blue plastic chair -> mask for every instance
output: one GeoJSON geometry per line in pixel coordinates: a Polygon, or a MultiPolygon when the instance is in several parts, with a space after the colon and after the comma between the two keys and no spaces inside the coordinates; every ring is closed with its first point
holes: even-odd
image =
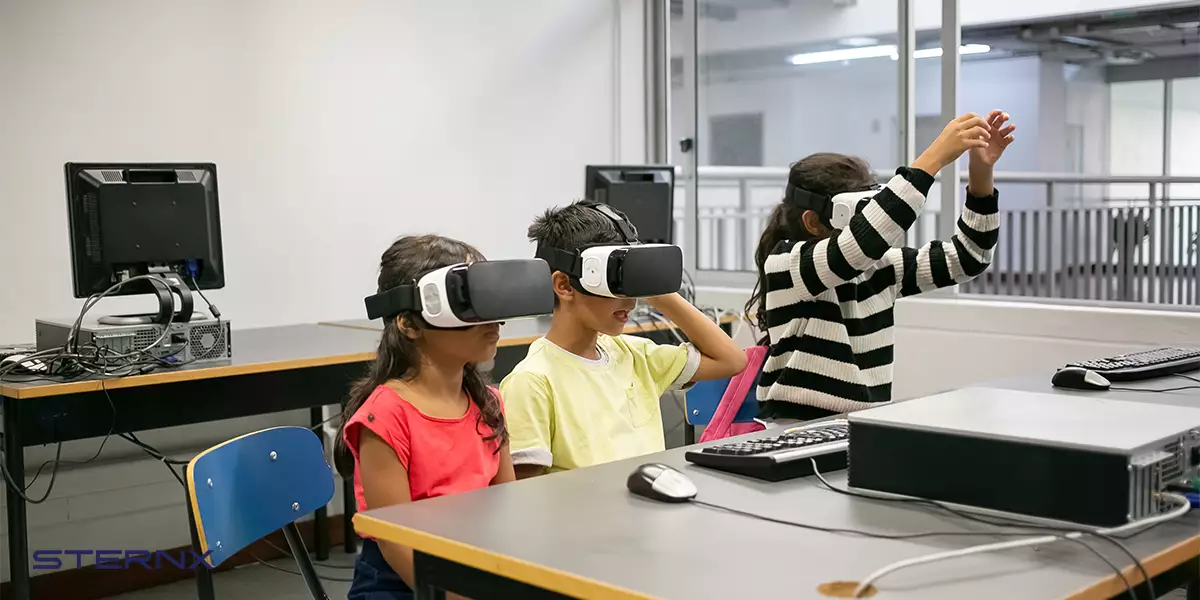
{"type": "MultiPolygon", "coordinates": [[[[731,380],[727,379],[696,382],[686,393],[685,400],[687,423],[692,426],[706,426],[710,423],[731,380]]],[[[749,423],[754,421],[758,412],[758,403],[755,387],[751,387],[744,398],[734,419],[734,423],[749,423]]],[[[758,373],[761,374],[761,366],[758,373]]]]}
{"type": "Polygon", "coordinates": [[[210,567],[216,567],[239,551],[276,530],[283,529],[288,545],[315,600],[328,600],[296,525],[296,520],[326,505],[334,496],[334,479],[319,438],[313,431],[302,427],[277,427],[254,432],[228,441],[208,449],[191,460],[186,469],[186,478],[200,554],[211,552],[205,559],[210,567]]]}

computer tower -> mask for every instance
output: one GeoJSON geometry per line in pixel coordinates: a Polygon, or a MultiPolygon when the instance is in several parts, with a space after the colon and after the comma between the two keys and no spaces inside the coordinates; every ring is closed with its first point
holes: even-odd
{"type": "Polygon", "coordinates": [[[985,388],[970,388],[850,413],[849,486],[857,489],[940,501],[984,511],[1104,527],[1117,526],[1163,513],[1165,505],[1158,496],[1168,485],[1200,471],[1200,409],[1061,394],[1043,394],[985,388]]]}
{"type": "MultiPolygon", "coordinates": [[[[96,319],[86,319],[80,326],[78,337],[78,346],[93,346],[106,349],[112,354],[120,355],[146,348],[149,355],[171,364],[187,364],[229,360],[232,355],[231,329],[229,321],[206,318],[194,318],[188,322],[175,322],[171,324],[169,333],[156,345],[151,345],[162,336],[164,325],[158,324],[107,325],[98,323],[96,319]]],[[[75,319],[37,319],[35,331],[38,351],[64,347],[75,319]]]]}

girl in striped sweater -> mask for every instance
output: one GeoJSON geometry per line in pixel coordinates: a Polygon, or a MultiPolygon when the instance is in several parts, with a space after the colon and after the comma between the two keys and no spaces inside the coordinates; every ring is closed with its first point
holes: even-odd
{"type": "Polygon", "coordinates": [[[890,401],[893,376],[893,306],[898,298],[970,281],[989,265],[998,236],[997,193],[993,186],[993,167],[1013,139],[1014,127],[1005,113],[995,110],[985,118],[970,113],[953,120],[911,166],[898,169],[896,175],[867,202],[863,201],[843,229],[832,228],[832,197],[840,193],[872,190],[877,187],[867,163],[855,157],[826,153],[810,155],[791,166],[785,199],[773,210],[755,253],[759,279],[746,310],[755,315],[771,349],[759,382],[760,418],[808,420],[855,410],[890,401]],[[903,247],[906,235],[924,205],[935,174],[969,151],[969,177],[965,205],[950,241],[934,241],[919,249],[903,247]]]}

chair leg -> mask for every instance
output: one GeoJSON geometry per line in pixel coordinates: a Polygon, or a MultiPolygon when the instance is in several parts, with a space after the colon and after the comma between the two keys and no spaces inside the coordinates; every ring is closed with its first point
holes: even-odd
{"type": "Polygon", "coordinates": [[[283,528],[286,540],[314,600],[329,600],[323,587],[317,575],[312,561],[298,529],[294,523],[290,523],[283,528]]]}

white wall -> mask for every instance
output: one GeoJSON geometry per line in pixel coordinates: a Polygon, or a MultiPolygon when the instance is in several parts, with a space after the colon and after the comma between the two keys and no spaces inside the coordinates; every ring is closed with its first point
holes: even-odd
{"type": "MultiPolygon", "coordinates": [[[[5,261],[0,341],[32,339],[34,317],[72,315],[80,304],[71,299],[62,162],[202,160],[218,163],[228,288],[210,295],[238,327],[360,316],[362,293],[372,288],[379,255],[398,234],[433,231],[466,239],[494,257],[530,253],[522,232],[537,211],[582,195],[584,164],[641,159],[641,57],[626,50],[620,102],[614,102],[614,2],[604,0],[564,3],[547,0],[513,3],[372,1],[345,6],[326,2],[155,2],[139,0],[100,3],[26,0],[4,3],[0,19],[0,102],[6,116],[0,123],[0,236],[6,248],[28,250],[37,260],[5,261]],[[613,134],[619,107],[622,131],[613,134]]],[[[641,48],[640,3],[628,0],[625,13],[640,19],[623,41],[641,48]]],[[[144,300],[100,306],[113,312],[148,307],[144,300]]]]}
{"type": "MultiPolygon", "coordinates": [[[[31,340],[34,317],[72,315],[81,304],[71,298],[62,164],[67,161],[214,161],[219,168],[227,289],[210,294],[237,328],[359,317],[363,294],[373,289],[379,254],[403,233],[437,232],[471,241],[492,257],[530,255],[524,231],[535,212],[582,196],[585,164],[643,160],[641,3],[635,0],[489,2],[373,0],[347,4],[309,0],[110,1],[6,0],[0,4],[0,239],[8,257],[0,268],[0,341],[31,340]]],[[[97,465],[63,470],[49,503],[30,508],[31,547],[168,548],[188,543],[182,495],[161,464],[135,459],[128,443],[111,439],[97,465]]],[[[149,432],[142,438],[182,457],[211,443],[271,424],[304,423],[307,412],[149,432]]],[[[146,310],[147,299],[122,299],[97,308],[105,312],[146,310]]],[[[89,458],[100,440],[67,444],[63,459],[89,458]]],[[[30,448],[26,460],[31,469],[53,456],[51,448],[30,448]]],[[[8,579],[7,560],[0,560],[0,579],[8,579]]]]}

